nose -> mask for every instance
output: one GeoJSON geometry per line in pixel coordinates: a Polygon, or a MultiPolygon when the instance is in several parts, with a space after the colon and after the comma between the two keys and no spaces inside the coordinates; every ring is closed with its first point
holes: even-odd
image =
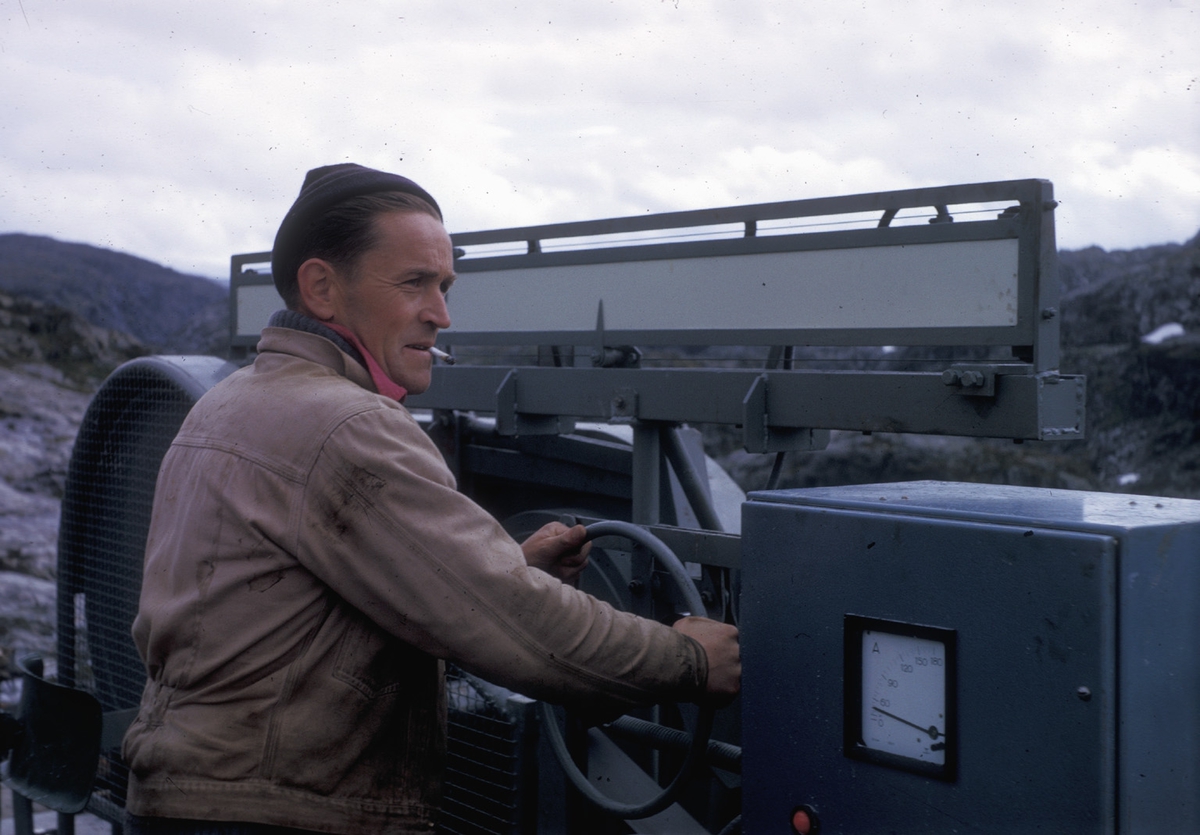
{"type": "Polygon", "coordinates": [[[430,324],[439,329],[447,329],[451,323],[445,296],[439,288],[435,288],[422,311],[422,321],[430,324]]]}

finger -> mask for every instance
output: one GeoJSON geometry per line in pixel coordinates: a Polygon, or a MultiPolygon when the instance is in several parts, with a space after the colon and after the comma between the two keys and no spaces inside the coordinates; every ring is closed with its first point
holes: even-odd
{"type": "Polygon", "coordinates": [[[534,537],[541,539],[552,539],[560,536],[567,530],[566,526],[559,522],[555,521],[546,524],[535,533],[534,537]]]}
{"type": "Polygon", "coordinates": [[[553,523],[558,526],[556,533],[566,545],[577,546],[585,541],[587,534],[586,528],[581,525],[576,525],[572,527],[568,528],[560,523],[553,523]]]}

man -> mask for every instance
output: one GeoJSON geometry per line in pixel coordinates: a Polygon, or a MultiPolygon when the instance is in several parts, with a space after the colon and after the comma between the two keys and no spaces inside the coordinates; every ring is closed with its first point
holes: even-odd
{"type": "Polygon", "coordinates": [[[434,198],[407,178],[344,163],[310,171],[275,240],[272,274],[287,305],[264,330],[255,361],[208,392],[187,417],[160,470],[134,638],[150,673],[139,713],[126,735],[124,752],[131,769],[128,830],[133,833],[430,832],[439,798],[445,739],[443,659],[528,695],[606,710],[656,701],[731,697],[739,687],[740,665],[735,628],[701,618],[686,618],[671,628],[619,612],[567,585],[587,564],[583,528],[551,524],[518,546],[491,517],[459,492],[438,452],[400,402],[430,385],[431,346],[450,321],[444,295],[455,280],[452,249],[434,198]]]}

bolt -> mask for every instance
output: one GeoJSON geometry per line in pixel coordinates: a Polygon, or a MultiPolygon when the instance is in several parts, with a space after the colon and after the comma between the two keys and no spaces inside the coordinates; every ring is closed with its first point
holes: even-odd
{"type": "Polygon", "coordinates": [[[1057,314],[1056,308],[1052,307],[1048,307],[1041,310],[1041,315],[1042,319],[1047,320],[1053,319],[1057,314]]]}
{"type": "Polygon", "coordinates": [[[1092,693],[1089,687],[1083,686],[1078,687],[1076,692],[1079,699],[1086,702],[1092,698],[1092,693]]]}
{"type": "Polygon", "coordinates": [[[645,590],[645,586],[643,581],[639,579],[629,580],[628,587],[631,593],[635,596],[641,596],[645,590]]]}

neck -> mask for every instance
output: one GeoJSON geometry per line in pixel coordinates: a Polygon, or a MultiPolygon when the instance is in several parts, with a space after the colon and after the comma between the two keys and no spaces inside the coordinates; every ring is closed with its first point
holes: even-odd
{"type": "Polygon", "coordinates": [[[279,310],[271,316],[268,325],[274,327],[283,327],[314,334],[329,340],[367,370],[379,393],[402,402],[407,393],[405,389],[390,379],[375,359],[352,331],[334,323],[323,323],[305,314],[290,310],[279,310]]]}

